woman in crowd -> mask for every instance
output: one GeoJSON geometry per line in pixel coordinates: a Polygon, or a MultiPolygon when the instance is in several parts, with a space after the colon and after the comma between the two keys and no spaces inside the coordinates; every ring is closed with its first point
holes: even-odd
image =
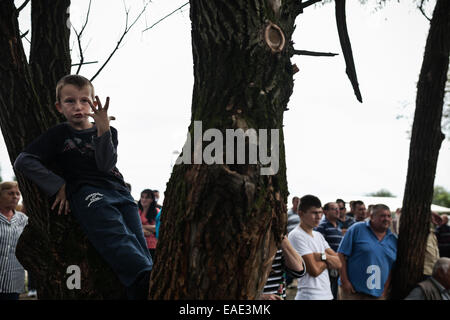
{"type": "Polygon", "coordinates": [[[151,189],[146,189],[141,192],[140,200],[138,201],[139,213],[143,227],[144,235],[146,239],[148,248],[153,260],[155,259],[155,253],[157,241],[156,234],[156,216],[159,210],[156,208],[156,204],[155,197],[151,189]]]}
{"type": "Polygon", "coordinates": [[[16,182],[4,182],[0,184],[0,272],[0,300],[18,300],[20,294],[24,289],[25,272],[23,267],[17,259],[15,253],[18,240],[28,222],[28,218],[24,213],[15,210],[20,199],[20,191],[16,182]]]}

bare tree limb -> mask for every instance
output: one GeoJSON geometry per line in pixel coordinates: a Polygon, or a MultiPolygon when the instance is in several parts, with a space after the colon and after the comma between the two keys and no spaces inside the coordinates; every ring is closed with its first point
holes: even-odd
{"type": "Polygon", "coordinates": [[[419,6],[418,7],[422,14],[427,20],[431,22],[431,18],[427,16],[425,12],[423,7],[425,0],[421,0],[421,2],[419,6]]]}
{"type": "Polygon", "coordinates": [[[31,0],[25,0],[23,4],[17,9],[17,12],[19,12],[23,10],[28,4],[30,1],[31,0]]]}
{"type": "MultiPolygon", "coordinates": [[[[167,18],[183,8],[184,7],[189,4],[189,1],[173,11],[162,18],[149,27],[143,30],[142,32],[144,32],[152,28],[167,18]]],[[[318,1],[322,1],[320,0],[315,0],[318,1]]]]}
{"type": "Polygon", "coordinates": [[[26,31],[26,32],[20,35],[21,38],[25,37],[29,32],[29,30],[26,31]]]}
{"type": "Polygon", "coordinates": [[[85,21],[79,34],[73,25],[72,27],[77,37],[78,47],[79,51],[80,59],[76,73],[77,74],[79,74],[80,71],[84,61],[84,57],[83,50],[81,44],[81,38],[84,31],[88,23],[91,7],[91,3],[92,1],[90,0],[89,3],[85,21]]]}
{"type": "Polygon", "coordinates": [[[294,54],[299,55],[316,56],[334,56],[339,55],[336,53],[331,53],[319,52],[303,50],[294,50],[294,54]]]}
{"type": "Polygon", "coordinates": [[[309,0],[301,4],[301,8],[302,10],[318,2],[323,1],[321,0],[309,0]]]}
{"type": "MultiPolygon", "coordinates": [[[[92,61],[90,62],[83,62],[83,65],[90,64],[94,64],[99,62],[97,61],[92,61]]],[[[76,64],[71,64],[71,66],[76,66],[81,64],[79,63],[74,63],[76,64]]]]}
{"type": "Polygon", "coordinates": [[[26,32],[20,35],[20,38],[24,38],[30,45],[31,43],[31,42],[26,36],[29,32],[29,30],[26,31],[26,32]]]}
{"type": "Polygon", "coordinates": [[[145,11],[150,1],[149,1],[145,3],[144,7],[134,21],[129,25],[128,26],[129,20],[129,10],[125,8],[126,18],[125,27],[123,32],[115,47],[109,56],[104,63],[89,81],[93,81],[100,73],[111,59],[115,53],[119,48],[125,36],[136,23],[140,18],[145,11]]]}

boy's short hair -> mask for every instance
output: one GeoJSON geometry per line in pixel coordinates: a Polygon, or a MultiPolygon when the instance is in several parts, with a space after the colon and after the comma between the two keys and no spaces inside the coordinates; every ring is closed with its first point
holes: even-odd
{"type": "Polygon", "coordinates": [[[315,207],[319,208],[322,206],[319,198],[313,195],[305,195],[300,199],[299,210],[303,212],[305,212],[311,208],[311,207],[315,207]]]}
{"type": "Polygon", "coordinates": [[[56,85],[56,102],[60,102],[60,96],[61,90],[65,85],[69,85],[70,84],[75,86],[81,89],[87,86],[91,88],[92,94],[92,96],[93,100],[95,96],[94,89],[94,88],[91,82],[86,78],[80,75],[66,75],[59,80],[56,85]]]}

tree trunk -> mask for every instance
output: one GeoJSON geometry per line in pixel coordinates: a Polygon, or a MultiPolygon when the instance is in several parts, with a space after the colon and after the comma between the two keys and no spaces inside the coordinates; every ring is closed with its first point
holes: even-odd
{"type": "MultiPolygon", "coordinates": [[[[30,63],[28,63],[21,41],[18,23],[18,13],[12,0],[2,0],[0,4],[0,86],[0,125],[12,164],[25,146],[50,127],[61,121],[62,117],[55,111],[54,102],[56,81],[70,72],[69,30],[65,24],[68,18],[67,9],[70,4],[70,0],[32,0],[32,33],[30,63]]],[[[21,237],[17,249],[17,256],[27,271],[35,278],[40,299],[81,299],[118,298],[123,297],[123,290],[117,279],[85,238],[76,222],[70,216],[58,216],[50,210],[51,200],[32,183],[16,172],[29,219],[29,223],[21,237]],[[69,290],[65,282],[71,274],[66,274],[69,265],[78,265],[81,270],[81,290],[69,290]]]]}
{"type": "MultiPolygon", "coordinates": [[[[261,163],[250,165],[246,155],[246,164],[208,164],[203,163],[175,165],[165,193],[160,238],[156,254],[156,262],[151,279],[150,297],[156,299],[254,299],[260,294],[282,235],[285,230],[286,220],[287,185],[283,136],[283,115],[293,88],[293,69],[290,59],[293,51],[291,39],[295,18],[301,11],[299,1],[232,0],[222,1],[199,0],[191,2],[192,40],[194,67],[194,82],[191,123],[189,133],[194,141],[194,121],[201,121],[203,132],[211,128],[218,129],[226,138],[225,129],[279,129],[279,171],[273,175],[261,175],[261,163]]],[[[227,158],[227,151],[224,145],[223,161],[227,158]]],[[[185,151],[190,153],[193,160],[193,150],[185,151]]]]}
{"type": "Polygon", "coordinates": [[[445,137],[441,131],[441,123],[446,80],[449,63],[450,45],[450,0],[438,0],[432,18],[424,55],[423,63],[417,88],[416,108],[411,139],[407,178],[403,203],[399,235],[397,261],[394,273],[392,299],[403,299],[420,280],[423,273],[424,257],[427,239],[430,229],[430,208],[432,200],[435,175],[439,151],[442,141],[445,137]]]}

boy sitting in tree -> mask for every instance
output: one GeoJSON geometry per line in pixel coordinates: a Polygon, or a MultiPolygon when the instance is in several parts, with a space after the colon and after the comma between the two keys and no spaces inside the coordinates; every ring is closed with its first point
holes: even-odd
{"type": "Polygon", "coordinates": [[[72,212],[90,241],[100,254],[112,268],[127,290],[127,294],[130,299],[146,299],[148,294],[149,276],[153,263],[148,251],[136,205],[125,184],[123,177],[116,167],[117,155],[117,130],[109,125],[110,117],[108,116],[109,96],[103,107],[98,96],[94,95],[94,87],[88,79],[78,75],[67,75],[58,82],[56,88],[56,108],[68,120],[51,128],[31,143],[16,159],[14,167],[35,183],[50,196],[57,195],[51,209],[57,208],[58,214],[72,212]],[[50,165],[58,169],[59,175],[47,169],[50,165]],[[95,123],[89,122],[89,117],[93,118],[95,123]]]}

